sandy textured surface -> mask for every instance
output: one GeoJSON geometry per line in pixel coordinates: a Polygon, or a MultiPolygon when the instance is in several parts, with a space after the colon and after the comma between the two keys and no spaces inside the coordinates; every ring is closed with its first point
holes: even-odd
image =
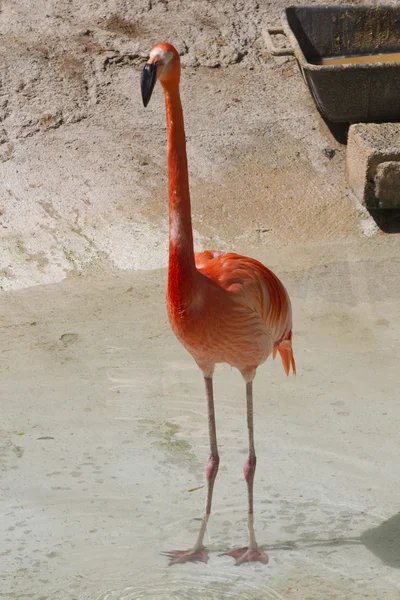
{"type": "Polygon", "coordinates": [[[0,173],[0,400],[2,420],[0,447],[0,598],[44,600],[262,600],[398,599],[400,586],[399,441],[400,259],[398,235],[379,235],[374,220],[350,199],[344,177],[345,148],[336,142],[317,113],[293,59],[273,59],[267,53],[260,33],[267,23],[278,24],[283,1],[186,2],[145,0],[67,1],[18,1],[1,2],[0,173]],[[221,467],[216,486],[214,514],[208,530],[209,563],[168,568],[160,550],[189,547],[195,539],[204,501],[203,479],[208,450],[202,376],[168,329],[164,303],[167,251],[165,128],[161,90],[157,89],[147,110],[140,105],[139,71],[153,43],[169,39],[183,54],[182,94],[186,118],[196,248],[232,249],[261,259],[281,277],[292,296],[298,377],[286,379],[280,364],[270,361],[260,369],[255,385],[255,414],[258,467],[256,478],[256,529],[271,564],[236,567],[219,553],[246,541],[246,493],[241,469],[246,455],[244,386],[238,373],[223,366],[216,371],[215,384],[221,467]]]}
{"type": "Polygon", "coordinates": [[[284,2],[222,1],[218,3],[138,0],[109,0],[105,2],[37,1],[33,12],[29,0],[9,1],[0,4],[0,59],[2,70],[0,93],[0,231],[1,238],[0,285],[6,290],[62,280],[69,273],[101,270],[106,266],[116,269],[151,269],[165,266],[167,246],[165,136],[165,121],[161,88],[157,90],[147,111],[141,106],[139,73],[152,45],[159,40],[171,40],[182,53],[183,70],[182,95],[185,111],[197,247],[233,248],[245,252],[285,247],[296,256],[296,245],[355,238],[376,229],[368,215],[357,214],[344,181],[344,147],[337,144],[316,111],[293,58],[272,58],[266,50],[261,31],[269,24],[277,24],[284,2]]]}

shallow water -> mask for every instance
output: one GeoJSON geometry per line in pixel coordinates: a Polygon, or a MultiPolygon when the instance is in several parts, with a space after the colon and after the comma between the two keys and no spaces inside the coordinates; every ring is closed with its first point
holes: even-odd
{"type": "Polygon", "coordinates": [[[400,62],[400,52],[396,52],[394,53],[385,53],[362,55],[354,55],[338,57],[323,57],[312,61],[313,63],[324,66],[335,65],[358,64],[388,63],[393,62],[400,62]]]}
{"type": "Polygon", "coordinates": [[[205,496],[204,471],[208,448],[203,381],[194,363],[169,332],[164,305],[165,271],[137,273],[98,279],[78,279],[3,295],[1,353],[3,431],[0,453],[2,530],[1,591],[7,599],[29,597],[40,600],[238,599],[245,600],[271,599],[398,598],[400,583],[400,546],[392,534],[399,529],[398,483],[400,476],[398,441],[400,410],[398,399],[398,368],[400,317],[398,294],[399,258],[386,259],[391,247],[382,245],[367,262],[364,249],[331,247],[331,259],[325,266],[279,273],[290,291],[294,312],[297,377],[286,378],[278,359],[261,366],[255,382],[255,431],[258,460],[255,484],[255,523],[258,542],[269,553],[270,563],[234,567],[232,559],[220,553],[247,542],[246,493],[242,470],[246,454],[245,389],[239,374],[227,367],[218,367],[215,377],[216,414],[221,461],[215,492],[214,507],[206,538],[210,556],[208,564],[191,564],[169,567],[161,551],[191,547],[199,529],[205,496]]]}

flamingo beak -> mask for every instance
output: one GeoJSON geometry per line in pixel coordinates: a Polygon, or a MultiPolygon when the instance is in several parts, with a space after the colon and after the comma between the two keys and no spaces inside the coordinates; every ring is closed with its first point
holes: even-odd
{"type": "Polygon", "coordinates": [[[146,63],[143,69],[141,77],[141,90],[144,107],[148,106],[157,78],[157,64],[146,63]]]}

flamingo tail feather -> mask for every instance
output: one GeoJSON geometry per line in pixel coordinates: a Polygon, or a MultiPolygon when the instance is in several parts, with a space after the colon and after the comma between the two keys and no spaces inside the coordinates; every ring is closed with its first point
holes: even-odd
{"type": "Polygon", "coordinates": [[[296,375],[296,366],[292,346],[292,332],[290,332],[287,337],[287,338],[283,340],[273,349],[272,354],[273,360],[275,357],[277,352],[279,352],[286,375],[288,376],[291,369],[294,375],[296,375]]]}

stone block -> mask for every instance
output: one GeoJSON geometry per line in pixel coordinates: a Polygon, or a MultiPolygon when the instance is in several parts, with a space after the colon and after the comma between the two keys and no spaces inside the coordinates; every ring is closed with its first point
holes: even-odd
{"type": "Polygon", "coordinates": [[[349,131],[346,158],[346,176],[350,187],[360,202],[370,209],[400,209],[400,123],[358,123],[350,126],[349,131]]]}

